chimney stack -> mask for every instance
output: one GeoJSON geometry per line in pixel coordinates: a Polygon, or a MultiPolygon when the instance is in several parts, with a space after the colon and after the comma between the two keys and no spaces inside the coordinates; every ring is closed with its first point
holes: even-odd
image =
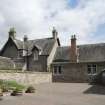
{"type": "Polygon", "coordinates": [[[10,28],[9,32],[7,33],[9,33],[9,37],[12,37],[10,38],[15,39],[16,35],[16,33],[15,28],[10,28]]]}
{"type": "Polygon", "coordinates": [[[27,35],[24,35],[24,42],[27,42],[28,40],[28,39],[27,35]]]}
{"type": "Polygon", "coordinates": [[[70,52],[70,61],[75,63],[76,61],[77,63],[77,52],[76,39],[76,35],[72,35],[71,37],[71,41],[70,52]]]}
{"type": "Polygon", "coordinates": [[[58,32],[57,31],[55,28],[56,27],[53,27],[52,34],[54,39],[57,39],[58,32]]]}
{"type": "Polygon", "coordinates": [[[27,35],[24,35],[23,42],[23,56],[27,56],[28,46],[28,39],[27,35]]]}

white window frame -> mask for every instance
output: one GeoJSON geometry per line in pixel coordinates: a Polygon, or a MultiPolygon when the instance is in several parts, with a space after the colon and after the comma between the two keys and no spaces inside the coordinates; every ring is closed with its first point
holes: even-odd
{"type": "Polygon", "coordinates": [[[62,66],[54,66],[53,69],[53,74],[56,75],[61,75],[62,73],[62,66]]]}
{"type": "Polygon", "coordinates": [[[27,52],[24,48],[23,51],[23,56],[27,56],[27,54],[28,50],[27,52]]]}
{"type": "Polygon", "coordinates": [[[88,75],[93,75],[97,74],[97,65],[95,64],[88,64],[87,67],[87,71],[88,75]],[[90,69],[90,74],[88,70],[90,69]],[[94,71],[95,68],[95,73],[94,71]],[[89,66],[90,66],[90,67],[89,68],[89,66]],[[94,68],[94,66],[95,66],[95,67],[94,68]]]}
{"type": "Polygon", "coordinates": [[[33,54],[33,58],[35,62],[36,61],[38,60],[38,54],[39,56],[38,52],[35,51],[33,54]]]}

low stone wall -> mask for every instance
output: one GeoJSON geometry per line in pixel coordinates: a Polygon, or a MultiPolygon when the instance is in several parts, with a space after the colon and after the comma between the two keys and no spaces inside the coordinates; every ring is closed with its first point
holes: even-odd
{"type": "Polygon", "coordinates": [[[51,73],[41,72],[36,72],[32,73],[34,72],[30,73],[12,73],[0,72],[0,79],[7,80],[14,80],[22,84],[27,85],[31,85],[43,83],[48,83],[52,82],[52,74],[51,73]]]}
{"type": "Polygon", "coordinates": [[[9,58],[5,57],[1,57],[0,55],[0,69],[14,69],[15,65],[13,61],[9,58]]]}
{"type": "Polygon", "coordinates": [[[59,62],[58,64],[56,63],[53,65],[51,66],[53,66],[52,71],[54,67],[54,66],[61,66],[62,68],[61,69],[62,73],[57,75],[58,74],[53,74],[52,80],[54,81],[52,82],[66,82],[75,83],[79,83],[88,82],[87,66],[87,64],[77,63],[62,63],[59,65],[59,62]]]}

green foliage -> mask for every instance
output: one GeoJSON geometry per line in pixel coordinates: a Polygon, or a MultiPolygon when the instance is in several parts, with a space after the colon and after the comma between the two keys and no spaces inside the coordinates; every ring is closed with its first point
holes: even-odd
{"type": "Polygon", "coordinates": [[[25,92],[28,93],[35,93],[35,88],[33,86],[29,86],[25,92]]]}
{"type": "Polygon", "coordinates": [[[0,87],[2,91],[3,92],[7,92],[8,90],[6,84],[3,83],[3,80],[0,80],[0,87]]]}
{"type": "Polygon", "coordinates": [[[0,84],[3,91],[3,92],[7,92],[9,90],[14,90],[15,89],[22,90],[26,87],[20,84],[15,81],[12,81],[0,80],[0,84]]]}
{"type": "Polygon", "coordinates": [[[15,88],[11,94],[11,96],[13,96],[22,95],[23,91],[22,93],[22,89],[18,88],[15,88]]]}
{"type": "Polygon", "coordinates": [[[15,81],[7,81],[4,83],[8,85],[6,86],[13,88],[11,87],[16,88],[20,89],[20,90],[25,88],[26,87],[20,84],[15,81]]]}
{"type": "Polygon", "coordinates": [[[2,93],[2,89],[0,85],[0,95],[2,93]]]}
{"type": "Polygon", "coordinates": [[[8,92],[9,91],[9,87],[4,84],[1,86],[2,91],[4,92],[8,92]]]}
{"type": "Polygon", "coordinates": [[[2,100],[3,92],[0,84],[0,100],[2,100]]]}
{"type": "Polygon", "coordinates": [[[0,80],[0,87],[3,83],[3,80],[0,80]]]}

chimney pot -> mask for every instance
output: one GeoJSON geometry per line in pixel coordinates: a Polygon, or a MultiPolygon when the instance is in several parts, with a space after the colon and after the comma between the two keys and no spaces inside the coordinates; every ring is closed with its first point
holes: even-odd
{"type": "Polygon", "coordinates": [[[57,39],[58,32],[57,31],[55,28],[56,27],[53,27],[52,34],[54,39],[57,39]]]}

